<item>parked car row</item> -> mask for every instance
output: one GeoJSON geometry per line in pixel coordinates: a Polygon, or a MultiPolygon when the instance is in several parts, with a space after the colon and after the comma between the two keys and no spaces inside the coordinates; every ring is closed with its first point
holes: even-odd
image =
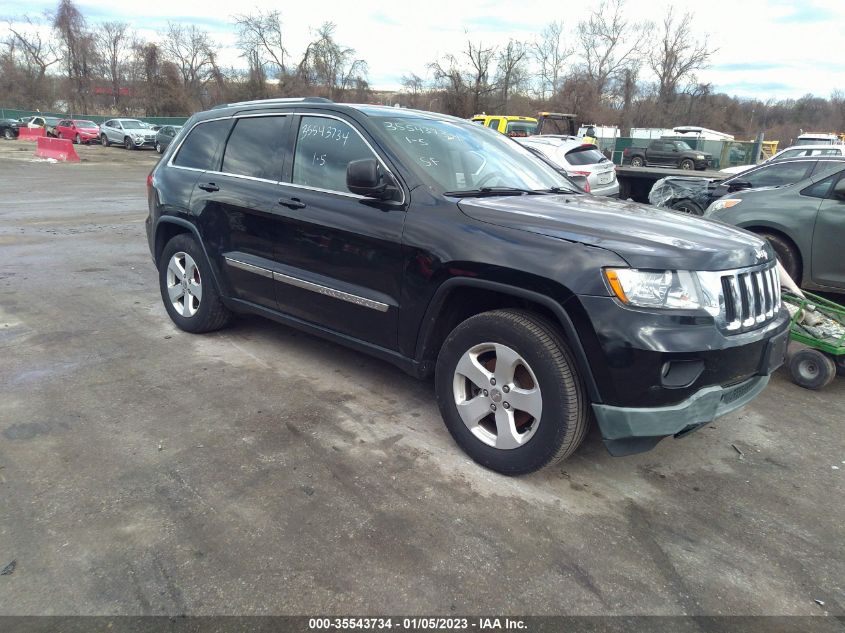
{"type": "Polygon", "coordinates": [[[127,149],[138,149],[144,147],[154,147],[158,153],[162,153],[176,136],[182,126],[150,124],[137,119],[121,118],[111,119],[100,125],[85,119],[62,119],[55,117],[41,116],[37,115],[18,119],[0,119],[0,135],[9,140],[17,138],[21,127],[34,128],[44,128],[47,136],[71,140],[76,144],[85,144],[97,142],[106,147],[119,144],[127,149]]]}

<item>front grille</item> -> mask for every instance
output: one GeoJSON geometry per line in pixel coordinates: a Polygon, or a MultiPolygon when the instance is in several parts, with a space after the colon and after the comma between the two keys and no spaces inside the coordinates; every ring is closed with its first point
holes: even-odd
{"type": "Polygon", "coordinates": [[[764,269],[732,271],[721,276],[721,285],[723,294],[724,326],[729,331],[742,331],[752,329],[763,324],[776,316],[781,304],[780,282],[777,267],[773,265],[764,269]]]}

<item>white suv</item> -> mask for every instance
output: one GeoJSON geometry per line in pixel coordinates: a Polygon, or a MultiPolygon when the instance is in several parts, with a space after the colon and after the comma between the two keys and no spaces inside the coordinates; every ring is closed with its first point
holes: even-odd
{"type": "Polygon", "coordinates": [[[122,145],[127,149],[141,148],[145,146],[154,147],[156,135],[156,131],[148,124],[136,119],[112,119],[107,121],[100,126],[100,140],[102,145],[107,147],[112,144],[122,145]]]}

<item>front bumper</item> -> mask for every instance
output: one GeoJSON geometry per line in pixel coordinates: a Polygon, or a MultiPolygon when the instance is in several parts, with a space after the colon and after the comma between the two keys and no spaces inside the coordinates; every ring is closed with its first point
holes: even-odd
{"type": "Polygon", "coordinates": [[[626,454],[648,450],[664,437],[684,435],[745,404],[755,397],[767,384],[769,375],[782,364],[789,333],[789,318],[785,308],[759,329],[737,334],[725,334],[717,328],[712,318],[687,313],[678,314],[629,308],[608,297],[579,296],[597,338],[586,349],[598,396],[594,400],[593,409],[606,444],[612,454],[626,454]]]}
{"type": "Polygon", "coordinates": [[[669,435],[679,437],[698,429],[723,415],[740,408],[755,398],[768,384],[770,376],[760,375],[730,387],[715,386],[705,388],[678,405],[649,408],[631,408],[594,404],[593,410],[608,451],[615,456],[627,455],[650,450],[661,440],[669,435]]]}

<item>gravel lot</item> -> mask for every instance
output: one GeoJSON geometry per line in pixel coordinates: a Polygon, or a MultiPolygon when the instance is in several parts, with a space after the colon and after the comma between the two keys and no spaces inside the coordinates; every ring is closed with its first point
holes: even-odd
{"type": "Polygon", "coordinates": [[[414,380],[382,362],[258,318],[242,318],[227,331],[201,337],[177,331],[165,315],[144,234],[145,177],[158,156],[153,152],[81,147],[82,164],[34,162],[32,142],[0,142],[0,497],[0,568],[16,560],[13,573],[0,576],[0,614],[249,614],[404,613],[843,615],[845,526],[845,379],[818,393],[800,389],[781,372],[755,403],[682,440],[666,440],[649,453],[626,458],[610,458],[595,431],[570,461],[526,478],[508,479],[479,468],[454,445],[439,418],[431,384],[414,380]]]}

